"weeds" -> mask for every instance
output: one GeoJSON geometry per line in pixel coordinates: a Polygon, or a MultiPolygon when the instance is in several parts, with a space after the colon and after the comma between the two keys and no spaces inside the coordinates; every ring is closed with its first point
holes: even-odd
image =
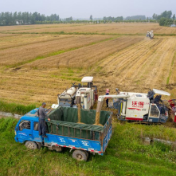
{"type": "Polygon", "coordinates": [[[3,101],[0,100],[0,111],[15,113],[20,114],[24,114],[30,111],[31,110],[36,108],[36,106],[34,105],[27,105],[27,106],[14,103],[7,103],[3,101]]]}

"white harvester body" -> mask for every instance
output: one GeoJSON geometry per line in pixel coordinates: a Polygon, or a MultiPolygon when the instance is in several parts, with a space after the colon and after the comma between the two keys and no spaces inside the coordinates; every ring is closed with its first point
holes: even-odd
{"type": "Polygon", "coordinates": [[[58,95],[58,104],[56,105],[57,104],[52,105],[52,107],[57,108],[58,106],[71,107],[77,108],[77,101],[76,103],[77,97],[80,97],[81,101],[80,106],[81,104],[81,108],[85,109],[89,109],[93,106],[96,101],[98,97],[97,92],[97,87],[93,85],[93,77],[89,76],[85,76],[87,77],[83,77],[81,81],[82,84],[76,85],[73,84],[73,86],[71,88],[67,89],[62,93],[58,95]]]}
{"type": "Polygon", "coordinates": [[[118,119],[128,121],[126,120],[137,121],[152,122],[156,122],[165,123],[168,117],[168,112],[167,108],[163,105],[156,104],[153,102],[153,98],[154,94],[157,94],[170,96],[170,93],[163,91],[155,89],[154,89],[150,92],[150,94],[150,96],[152,91],[152,99],[149,95],[149,94],[143,93],[125,92],[121,92],[116,95],[107,95],[99,96],[98,101],[97,112],[100,112],[101,106],[102,108],[102,103],[104,99],[108,99],[112,98],[114,101],[114,108],[118,110],[118,119]]]}

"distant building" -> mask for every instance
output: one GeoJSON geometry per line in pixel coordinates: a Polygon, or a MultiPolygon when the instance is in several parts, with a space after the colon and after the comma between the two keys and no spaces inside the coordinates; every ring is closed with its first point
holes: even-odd
{"type": "Polygon", "coordinates": [[[16,25],[20,25],[23,24],[23,20],[16,20],[16,25]]]}

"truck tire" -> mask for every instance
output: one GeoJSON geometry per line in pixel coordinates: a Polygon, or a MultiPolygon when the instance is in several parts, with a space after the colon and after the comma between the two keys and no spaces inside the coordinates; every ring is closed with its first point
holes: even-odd
{"type": "Polygon", "coordinates": [[[38,148],[36,143],[32,141],[27,141],[25,144],[25,146],[29,149],[30,149],[34,150],[38,148]]]}
{"type": "Polygon", "coordinates": [[[86,154],[88,160],[89,154],[89,152],[85,151],[84,151],[86,154]]]}
{"type": "Polygon", "coordinates": [[[37,142],[37,148],[40,149],[41,149],[42,145],[42,143],[37,142]]]}
{"type": "Polygon", "coordinates": [[[77,160],[80,161],[87,161],[88,157],[88,153],[87,155],[84,151],[79,150],[75,150],[72,154],[72,157],[77,160]]]}

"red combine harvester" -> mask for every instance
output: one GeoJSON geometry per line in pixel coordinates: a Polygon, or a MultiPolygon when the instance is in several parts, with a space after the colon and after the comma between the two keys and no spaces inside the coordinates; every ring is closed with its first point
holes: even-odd
{"type": "Polygon", "coordinates": [[[174,122],[176,122],[176,99],[172,99],[168,101],[172,110],[171,114],[170,114],[173,119],[174,122]]]}

